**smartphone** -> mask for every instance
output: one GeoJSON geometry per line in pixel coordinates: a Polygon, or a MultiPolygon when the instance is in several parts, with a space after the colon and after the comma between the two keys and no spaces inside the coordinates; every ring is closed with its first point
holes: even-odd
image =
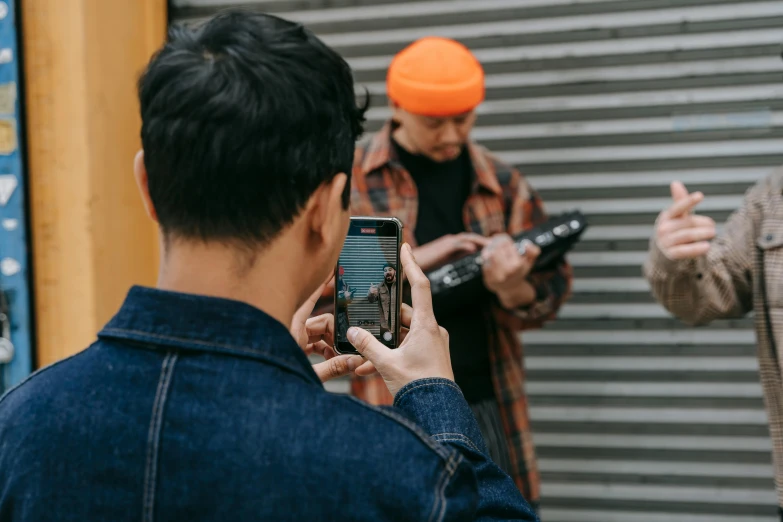
{"type": "Polygon", "coordinates": [[[400,250],[402,242],[403,225],[397,218],[365,217],[351,217],[349,231],[335,269],[335,350],[341,354],[358,354],[347,338],[347,330],[351,327],[359,327],[368,331],[382,343],[390,348],[398,348],[400,333],[400,314],[402,298],[402,270],[400,262],[400,250]]]}

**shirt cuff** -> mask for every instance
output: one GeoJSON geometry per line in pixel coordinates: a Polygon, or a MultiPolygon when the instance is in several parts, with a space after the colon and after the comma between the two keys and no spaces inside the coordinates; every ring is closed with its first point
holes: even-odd
{"type": "Polygon", "coordinates": [[[487,455],[487,451],[477,422],[459,387],[451,380],[440,378],[428,378],[411,382],[397,392],[395,397],[394,406],[406,413],[427,433],[436,440],[446,439],[453,440],[458,439],[475,450],[487,455]]]}

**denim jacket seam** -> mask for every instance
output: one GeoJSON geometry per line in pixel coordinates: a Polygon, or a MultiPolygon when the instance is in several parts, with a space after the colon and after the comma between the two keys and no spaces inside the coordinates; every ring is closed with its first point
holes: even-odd
{"type": "Polygon", "coordinates": [[[160,340],[194,344],[206,348],[213,348],[222,353],[234,353],[238,352],[242,354],[268,359],[290,370],[303,374],[300,368],[297,368],[286,361],[267,352],[246,347],[228,344],[223,344],[165,335],[157,334],[136,330],[113,328],[104,328],[103,332],[125,333],[129,334],[138,335],[160,340]]]}
{"type": "Polygon", "coordinates": [[[157,471],[160,440],[163,422],[163,415],[171,382],[178,356],[178,351],[169,351],[163,361],[151,415],[147,445],[147,453],[145,469],[143,497],[143,522],[154,522],[155,493],[157,480],[157,471]]]}
{"type": "Polygon", "coordinates": [[[412,391],[419,388],[429,386],[438,386],[442,385],[451,387],[462,393],[461,389],[455,384],[450,382],[444,381],[439,381],[437,382],[427,382],[416,384],[404,390],[402,394],[398,394],[394,401],[395,405],[402,400],[402,398],[412,391]]]}
{"type": "Polygon", "coordinates": [[[412,432],[419,439],[431,449],[441,458],[446,460],[450,457],[449,453],[442,445],[434,443],[430,436],[417,425],[396,412],[377,407],[362,401],[352,396],[347,396],[348,399],[366,408],[379,413],[402,425],[412,432]]]}
{"type": "Polygon", "coordinates": [[[453,476],[459,464],[462,460],[462,456],[457,452],[453,452],[447,461],[436,485],[435,494],[435,499],[431,513],[428,522],[438,522],[443,520],[446,512],[447,503],[445,493],[446,488],[453,476]],[[438,506],[440,507],[438,515],[436,516],[438,506]]]}
{"type": "Polygon", "coordinates": [[[432,436],[433,439],[439,442],[453,441],[454,442],[462,442],[468,445],[472,449],[479,453],[484,454],[473,441],[467,436],[463,434],[457,433],[440,433],[432,436]]]}
{"type": "Polygon", "coordinates": [[[162,340],[166,340],[193,344],[206,347],[214,347],[242,351],[242,352],[259,353],[261,352],[245,346],[240,346],[229,344],[216,343],[212,342],[195,339],[159,334],[138,330],[119,328],[104,328],[103,332],[127,333],[129,334],[140,335],[162,340]]]}

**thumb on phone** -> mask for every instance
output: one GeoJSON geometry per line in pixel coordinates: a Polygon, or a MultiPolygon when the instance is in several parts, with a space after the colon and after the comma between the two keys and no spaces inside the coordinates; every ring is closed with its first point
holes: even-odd
{"type": "Polygon", "coordinates": [[[355,327],[351,327],[347,332],[347,336],[349,341],[363,357],[372,362],[376,367],[383,364],[382,362],[388,354],[390,350],[376,339],[371,333],[363,329],[355,327]]]}

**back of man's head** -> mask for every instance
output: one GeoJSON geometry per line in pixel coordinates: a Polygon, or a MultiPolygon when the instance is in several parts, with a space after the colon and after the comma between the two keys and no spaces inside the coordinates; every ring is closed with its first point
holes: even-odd
{"type": "MultiPolygon", "coordinates": [[[[362,131],[363,110],[356,107],[351,70],[345,61],[302,26],[270,15],[241,11],[226,11],[196,29],[174,27],[166,44],[153,58],[138,84],[143,124],[141,133],[149,194],[157,219],[166,238],[241,244],[252,249],[266,244],[295,219],[317,188],[341,172],[350,175],[355,142],[362,131]]],[[[343,196],[343,206],[348,207],[348,191],[343,196]]]]}

